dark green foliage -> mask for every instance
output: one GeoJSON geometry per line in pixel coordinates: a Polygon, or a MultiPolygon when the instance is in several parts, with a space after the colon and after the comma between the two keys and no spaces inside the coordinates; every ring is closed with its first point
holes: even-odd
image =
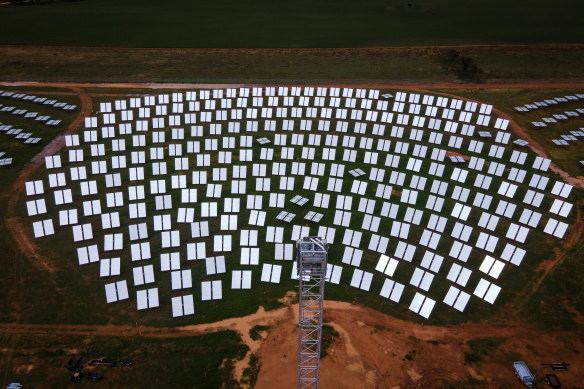
{"type": "Polygon", "coordinates": [[[486,356],[492,355],[497,349],[506,339],[502,337],[486,337],[484,338],[477,338],[467,341],[467,345],[468,345],[471,351],[464,353],[465,357],[465,364],[479,364],[483,361],[483,357],[486,356]]]}
{"type": "Polygon", "coordinates": [[[478,354],[470,352],[464,352],[465,360],[465,364],[470,365],[474,364],[478,364],[483,361],[482,357],[478,354]]]}
{"type": "Polygon", "coordinates": [[[255,341],[256,341],[262,338],[261,333],[262,332],[266,331],[271,327],[269,326],[260,325],[256,325],[250,329],[249,332],[250,338],[255,341]]]}
{"type": "Polygon", "coordinates": [[[322,325],[321,340],[322,338],[320,355],[323,359],[327,354],[327,350],[334,342],[339,336],[339,333],[335,330],[333,326],[326,324],[322,325]]]}
{"type": "Polygon", "coordinates": [[[245,368],[242,375],[241,382],[243,384],[247,384],[250,388],[254,389],[261,367],[261,363],[259,357],[254,353],[250,354],[249,367],[245,368]]]}
{"type": "Polygon", "coordinates": [[[458,50],[452,49],[448,49],[443,53],[445,58],[445,63],[449,70],[458,76],[461,80],[474,81],[480,81],[480,79],[484,73],[484,72],[474,55],[468,54],[461,54],[458,50]]]}

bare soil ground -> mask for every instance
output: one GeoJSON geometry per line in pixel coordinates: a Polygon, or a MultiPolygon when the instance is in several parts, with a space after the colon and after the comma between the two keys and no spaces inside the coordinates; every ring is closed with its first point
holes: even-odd
{"type": "Polygon", "coordinates": [[[459,156],[463,158],[465,160],[470,160],[470,157],[466,155],[461,154],[453,151],[446,151],[445,157],[455,156],[459,156]]]}
{"type": "MultiPolygon", "coordinates": [[[[542,333],[524,324],[502,321],[446,327],[422,326],[388,316],[371,309],[342,302],[325,301],[325,319],[340,333],[340,338],[328,350],[328,355],[321,360],[320,379],[321,386],[327,388],[430,388],[438,386],[444,381],[450,384],[468,382],[471,378],[486,381],[486,387],[499,387],[504,381],[521,388],[513,374],[511,365],[514,359],[520,357],[525,358],[531,368],[542,370],[540,364],[553,361],[564,361],[573,363],[571,369],[561,375],[562,382],[579,384],[579,377],[583,374],[581,366],[584,358],[579,352],[583,349],[578,336],[571,338],[566,345],[565,334],[542,333]],[[490,355],[483,355],[484,363],[466,365],[464,352],[471,352],[466,343],[470,339],[501,336],[506,340],[490,355]]],[[[262,365],[256,388],[295,388],[297,373],[297,305],[287,307],[287,316],[272,326],[259,350],[262,365]]]]}

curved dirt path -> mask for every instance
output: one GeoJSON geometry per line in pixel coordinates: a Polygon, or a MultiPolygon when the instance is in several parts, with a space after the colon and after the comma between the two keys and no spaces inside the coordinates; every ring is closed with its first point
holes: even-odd
{"type": "Polygon", "coordinates": [[[93,102],[91,96],[86,93],[81,87],[73,86],[66,86],[64,83],[62,87],[70,89],[78,95],[81,101],[81,110],[74,120],[70,123],[65,132],[55,138],[39,153],[28,162],[23,168],[12,185],[8,202],[6,223],[7,227],[20,250],[27,258],[36,260],[33,263],[50,272],[55,271],[50,261],[46,255],[40,253],[38,247],[32,239],[30,233],[27,233],[29,222],[18,216],[17,215],[17,207],[19,202],[25,195],[25,182],[43,165],[46,156],[53,155],[59,152],[61,148],[65,145],[65,135],[74,133],[83,125],[85,114],[91,112],[93,102]]]}
{"type": "Polygon", "coordinates": [[[261,306],[256,313],[243,317],[226,319],[218,322],[190,325],[179,327],[153,327],[138,325],[87,325],[65,324],[33,324],[11,323],[0,323],[0,333],[15,333],[38,334],[48,333],[68,335],[124,336],[136,336],[170,338],[174,337],[193,336],[225,329],[234,330],[249,338],[249,329],[257,324],[269,324],[288,316],[289,307],[282,308],[266,312],[261,306]]]}

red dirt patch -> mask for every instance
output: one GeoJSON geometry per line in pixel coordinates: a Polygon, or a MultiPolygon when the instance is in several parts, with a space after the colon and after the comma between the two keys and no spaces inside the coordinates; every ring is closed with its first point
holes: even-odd
{"type": "Polygon", "coordinates": [[[455,156],[459,156],[463,158],[463,159],[467,161],[470,160],[470,157],[466,155],[460,154],[456,152],[450,151],[446,151],[445,157],[455,156]]]}
{"type": "MultiPolygon", "coordinates": [[[[489,381],[489,385],[501,386],[501,381],[518,384],[513,374],[511,364],[515,357],[522,357],[533,368],[542,370],[540,363],[558,360],[570,361],[575,368],[563,374],[562,381],[578,383],[584,357],[573,350],[582,350],[581,340],[574,335],[574,345],[566,345],[559,335],[541,332],[524,325],[501,323],[484,323],[445,327],[423,326],[397,319],[368,308],[356,306],[341,302],[325,301],[325,318],[340,334],[340,339],[328,349],[328,355],[321,360],[320,385],[327,388],[423,388],[434,387],[445,381],[449,383],[465,382],[472,378],[489,381]],[[502,337],[506,339],[492,355],[483,356],[485,362],[478,365],[466,365],[464,351],[470,351],[465,342],[478,337],[502,337]],[[530,347],[535,347],[538,357],[530,347]]],[[[262,365],[256,388],[295,388],[297,381],[297,305],[293,305],[287,318],[272,326],[259,350],[262,365]]]]}

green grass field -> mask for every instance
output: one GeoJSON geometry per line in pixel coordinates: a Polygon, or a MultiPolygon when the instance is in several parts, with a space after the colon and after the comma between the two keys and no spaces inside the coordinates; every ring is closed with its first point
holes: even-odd
{"type": "Polygon", "coordinates": [[[154,338],[131,336],[91,336],[52,334],[0,334],[0,379],[4,382],[20,382],[25,387],[39,387],[40,382],[44,388],[61,388],[75,385],[69,382],[69,376],[73,373],[64,367],[69,359],[74,361],[83,356],[82,364],[86,365],[92,359],[100,358],[105,356],[115,361],[129,359],[135,364],[130,367],[86,366],[83,370],[104,376],[103,381],[95,382],[84,379],[76,385],[83,387],[96,386],[111,388],[154,388],[185,387],[214,389],[225,385],[230,388],[239,387],[234,383],[232,365],[228,361],[242,359],[249,348],[241,342],[240,335],[233,331],[219,331],[214,333],[188,337],[154,338]]]}
{"type": "Polygon", "coordinates": [[[208,1],[176,0],[162,7],[156,0],[83,0],[35,6],[2,8],[3,21],[0,27],[0,43],[16,44],[139,47],[351,47],[419,45],[567,43],[582,43],[581,14],[584,10],[584,4],[576,0],[570,0],[552,3],[542,0],[471,2],[460,0],[437,1],[425,0],[363,0],[283,1],[263,0],[239,1],[230,0],[208,1]]]}
{"type": "Polygon", "coordinates": [[[385,83],[394,81],[487,83],[493,81],[520,81],[579,80],[584,63],[584,45],[537,46],[442,48],[389,48],[333,49],[152,49],[118,48],[12,46],[0,46],[0,80],[7,81],[111,82],[194,82],[198,83],[291,84],[385,83]],[[464,71],[462,59],[469,59],[475,66],[464,71]]]}

